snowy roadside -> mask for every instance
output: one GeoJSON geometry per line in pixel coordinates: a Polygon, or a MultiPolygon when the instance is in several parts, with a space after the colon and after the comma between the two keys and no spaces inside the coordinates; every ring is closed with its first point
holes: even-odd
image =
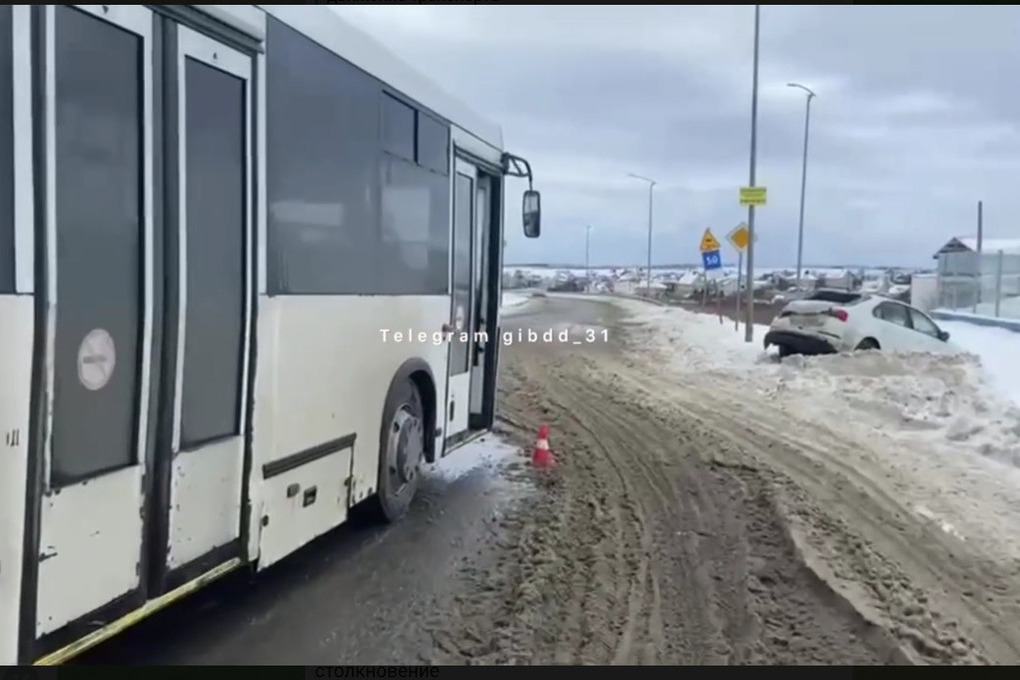
{"type": "Polygon", "coordinates": [[[960,321],[940,321],[939,325],[951,334],[951,340],[967,351],[979,357],[983,368],[995,388],[1020,406],[1020,333],[1006,329],[993,327],[984,327],[960,321]]]}
{"type": "Polygon", "coordinates": [[[526,304],[531,300],[531,296],[527,294],[506,292],[504,291],[502,295],[500,311],[500,316],[510,316],[521,313],[524,309],[526,304]]]}
{"type": "Polygon", "coordinates": [[[498,435],[490,433],[459,447],[430,467],[428,474],[441,478],[446,481],[454,481],[474,472],[484,469],[494,477],[508,465],[519,459],[522,454],[521,449],[498,435]]]}
{"type": "MultiPolygon", "coordinates": [[[[997,389],[998,383],[975,355],[944,356],[923,354],[864,353],[823,357],[792,357],[782,362],[761,350],[764,327],[756,327],[754,343],[743,343],[743,329],[735,332],[733,323],[675,308],[654,307],[640,302],[615,300],[639,326],[634,334],[645,350],[659,354],[670,366],[678,390],[694,391],[739,416],[747,427],[775,427],[820,449],[828,447],[847,465],[859,471],[883,495],[893,498],[912,514],[971,544],[996,560],[1020,560],[1020,467],[1020,409],[997,389]]],[[[961,346],[971,351],[981,343],[951,325],[948,329],[961,346]]],[[[1001,361],[1014,360],[1007,352],[1000,351],[1001,361]]]]}

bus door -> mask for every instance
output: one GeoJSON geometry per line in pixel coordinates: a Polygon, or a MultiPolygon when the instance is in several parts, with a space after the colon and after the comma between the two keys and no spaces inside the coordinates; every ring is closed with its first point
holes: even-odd
{"type": "Polygon", "coordinates": [[[498,231],[500,217],[494,206],[499,206],[499,183],[495,175],[483,171],[478,174],[476,182],[474,263],[475,271],[473,282],[475,325],[476,334],[471,364],[469,429],[487,429],[492,426],[495,398],[495,361],[498,351],[500,330],[498,324],[499,296],[501,271],[500,266],[501,248],[493,248],[501,243],[498,231]]]}
{"type": "Polygon", "coordinates": [[[142,6],[46,6],[40,8],[45,26],[44,107],[43,117],[45,209],[43,234],[36,244],[46,249],[42,288],[46,301],[44,382],[43,491],[39,509],[34,631],[22,631],[41,638],[119,598],[138,606],[144,598],[142,573],[147,434],[153,314],[153,136],[153,13],[142,6]]]}
{"type": "Polygon", "coordinates": [[[151,9],[138,5],[46,6],[36,8],[45,28],[43,72],[37,75],[46,105],[36,122],[44,144],[44,207],[37,240],[45,263],[40,275],[46,357],[40,362],[41,423],[37,549],[27,566],[35,581],[35,597],[25,602],[36,629],[22,631],[28,640],[53,636],[46,648],[107,623],[153,596],[151,574],[183,574],[238,547],[240,527],[251,289],[250,58],[188,29],[166,22],[158,56],[154,50],[155,17],[151,9]],[[172,434],[165,445],[149,445],[163,428],[172,434]]]}
{"type": "Polygon", "coordinates": [[[450,326],[453,331],[450,344],[448,368],[449,373],[446,433],[447,438],[468,430],[471,378],[471,367],[474,350],[475,307],[476,245],[476,209],[479,171],[476,166],[458,157],[455,163],[453,198],[453,208],[451,314],[450,326]]]}
{"type": "Polygon", "coordinates": [[[176,180],[176,196],[168,196],[177,218],[165,220],[175,247],[168,249],[166,264],[173,290],[168,291],[166,341],[169,350],[163,365],[163,378],[173,390],[165,390],[161,416],[170,418],[170,439],[157,450],[163,500],[155,510],[165,522],[158,549],[167,548],[160,568],[169,571],[169,579],[161,588],[170,589],[244,552],[240,543],[252,316],[254,312],[253,282],[252,175],[252,57],[186,27],[176,26],[176,50],[166,70],[176,83],[177,96],[168,119],[177,121],[168,138],[176,140],[176,160],[168,170],[176,180]]]}

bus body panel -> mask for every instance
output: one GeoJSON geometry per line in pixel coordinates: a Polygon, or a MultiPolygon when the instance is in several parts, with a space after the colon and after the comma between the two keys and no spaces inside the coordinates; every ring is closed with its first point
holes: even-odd
{"type": "Polygon", "coordinates": [[[41,636],[61,628],[85,613],[92,611],[138,587],[140,578],[138,567],[141,549],[142,518],[141,509],[143,501],[140,470],[137,466],[131,466],[60,490],[45,496],[42,500],[36,635],[41,636]],[[134,512],[124,511],[127,504],[134,505],[134,512]],[[97,502],[98,499],[116,499],[116,502],[97,502]],[[79,583],[81,587],[68,587],[72,583],[79,583]]]}
{"type": "Polygon", "coordinates": [[[194,8],[231,27],[258,40],[264,40],[266,32],[266,13],[254,5],[195,5],[194,8]]]}
{"type": "Polygon", "coordinates": [[[198,560],[217,547],[228,544],[240,535],[239,521],[242,505],[244,440],[239,436],[207,444],[200,452],[188,452],[175,456],[171,468],[171,497],[173,501],[170,508],[167,565],[170,569],[177,569],[198,560]]]}
{"type": "MultiPolygon", "coordinates": [[[[433,450],[437,459],[457,447],[468,432],[486,429],[479,417],[493,408],[501,277],[487,274],[501,265],[503,208],[502,132],[330,10],[314,13],[306,7],[213,5],[177,10],[169,6],[44,6],[37,13],[46,23],[45,79],[31,67],[32,8],[14,7],[14,131],[17,295],[0,295],[0,550],[0,663],[66,659],[247,560],[263,569],[348,519],[348,510],[377,492],[383,406],[393,378],[417,369],[431,387],[422,400],[434,409],[433,450]],[[266,187],[274,180],[267,156],[267,64],[274,46],[266,42],[264,54],[223,30],[227,25],[262,43],[271,33],[267,13],[382,83],[381,95],[401,100],[448,128],[448,284],[470,241],[471,303],[463,313],[466,332],[489,331],[488,342],[472,342],[467,371],[450,378],[451,343],[443,328],[460,316],[450,285],[444,294],[328,293],[275,292],[267,275],[271,253],[269,210],[312,210],[309,220],[316,220],[315,203],[269,205],[266,187]],[[132,33],[143,47],[140,69],[139,247],[134,255],[140,272],[136,318],[138,350],[116,359],[136,371],[135,462],[51,487],[55,376],[55,355],[66,363],[71,340],[81,362],[78,335],[61,338],[55,286],[62,272],[73,275],[74,261],[57,257],[57,237],[69,232],[68,206],[58,221],[55,167],[64,163],[68,142],[58,149],[55,128],[55,64],[60,63],[53,54],[57,11],[83,13],[132,33]],[[181,420],[188,263],[189,179],[184,164],[208,149],[187,147],[185,62],[245,80],[243,164],[245,194],[243,283],[239,426],[234,435],[182,447],[181,420]],[[471,239],[454,243],[454,200],[458,166],[471,177],[471,239]],[[42,387],[42,440],[29,447],[31,397],[34,387],[42,387]],[[38,459],[44,489],[26,504],[30,456],[38,459]],[[44,126],[33,127],[32,78],[45,93],[44,126]],[[33,215],[34,183],[45,181],[46,210],[44,222],[33,215]],[[38,516],[38,543],[24,556],[28,512],[38,516]],[[47,174],[33,172],[33,142],[44,144],[47,174]],[[37,329],[40,311],[31,293],[40,283],[47,300],[47,320],[37,329]],[[32,373],[36,336],[46,339],[46,359],[32,373]],[[36,281],[34,258],[46,257],[46,278],[36,281]],[[195,8],[215,19],[220,28],[196,20],[195,8]],[[179,200],[176,210],[166,208],[172,184],[179,200]],[[177,146],[176,154],[166,153],[165,141],[177,146]],[[498,253],[485,245],[499,239],[498,253]],[[36,229],[47,237],[36,245],[36,229]],[[176,287],[174,297],[160,282],[176,287]]],[[[429,193],[385,179],[380,186],[379,211],[428,205],[429,193]]],[[[61,411],[65,429],[86,417],[87,409],[78,405],[61,411]]],[[[193,229],[203,234],[217,223],[199,221],[193,229]]]]}
{"type": "MultiPolygon", "coordinates": [[[[427,332],[439,333],[447,318],[448,297],[304,296],[265,297],[260,304],[252,476],[260,483],[252,486],[254,504],[268,520],[259,557],[260,569],[308,541],[304,530],[294,535],[278,535],[276,514],[301,508],[301,495],[309,486],[299,481],[307,475],[303,465],[266,479],[265,471],[276,461],[321,447],[341,447],[334,453],[348,452],[349,466],[336,477],[320,477],[316,501],[304,511],[313,526],[311,537],[345,521],[348,507],[366,499],[376,491],[382,411],[392,377],[408,359],[421,359],[429,367],[440,388],[434,400],[441,405],[446,363],[446,343],[433,337],[408,337],[409,333],[427,332]],[[290,499],[280,490],[296,483],[301,487],[290,499]],[[353,442],[340,442],[355,435],[353,442]]],[[[338,456],[322,451],[327,460],[338,456]]],[[[441,410],[436,422],[444,422],[441,410]]]]}
{"type": "Polygon", "coordinates": [[[34,298],[30,295],[0,295],[0,413],[0,663],[13,663],[17,656],[25,518],[31,382],[34,314],[34,298]]]}
{"type": "Polygon", "coordinates": [[[3,147],[10,150],[11,158],[0,161],[10,164],[1,175],[12,182],[10,212],[0,219],[10,219],[11,241],[5,243],[0,238],[0,257],[9,258],[7,265],[14,275],[9,289],[0,290],[0,445],[0,664],[12,663],[17,659],[21,598],[29,452],[35,306],[34,289],[34,199],[31,94],[30,6],[0,8],[9,14],[8,33],[0,42],[11,50],[10,70],[11,103],[11,128],[0,133],[9,137],[3,147]]]}
{"type": "Polygon", "coordinates": [[[502,161],[502,152],[500,148],[494,146],[487,140],[476,135],[472,132],[456,124],[451,124],[451,135],[454,147],[459,151],[487,164],[495,168],[500,168],[502,161]]]}

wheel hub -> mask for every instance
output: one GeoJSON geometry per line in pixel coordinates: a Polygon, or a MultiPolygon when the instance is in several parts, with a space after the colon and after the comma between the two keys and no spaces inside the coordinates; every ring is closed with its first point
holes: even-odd
{"type": "Polygon", "coordinates": [[[392,492],[399,495],[418,475],[423,455],[423,427],[420,419],[405,409],[399,409],[391,422],[387,459],[392,492]]]}

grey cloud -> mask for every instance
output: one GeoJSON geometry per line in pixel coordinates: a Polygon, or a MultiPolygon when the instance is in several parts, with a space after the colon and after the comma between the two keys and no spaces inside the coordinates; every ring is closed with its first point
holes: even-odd
{"type": "MultiPolygon", "coordinates": [[[[656,261],[696,260],[699,233],[708,225],[720,236],[747,215],[737,204],[737,188],[748,180],[752,11],[750,7],[416,6],[413,17],[396,13],[410,7],[359,6],[338,9],[474,108],[501,123],[510,149],[531,159],[543,197],[545,235],[538,241],[526,241],[519,232],[518,201],[508,202],[508,260],[582,259],[584,224],[594,223],[592,252],[595,260],[639,263],[644,260],[647,189],[623,173],[634,172],[656,177],[656,261]]],[[[928,264],[930,253],[951,236],[973,232],[974,202],[984,198],[990,235],[1020,236],[1020,207],[1014,207],[1013,187],[1020,164],[1020,96],[1007,78],[1020,58],[1020,9],[1010,6],[767,6],[762,9],[761,82],[758,183],[769,187],[769,205],[758,212],[762,266],[791,265],[795,247],[804,107],[804,94],[784,87],[788,81],[803,82],[819,91],[813,106],[805,249],[808,261],[928,264]]]]}

